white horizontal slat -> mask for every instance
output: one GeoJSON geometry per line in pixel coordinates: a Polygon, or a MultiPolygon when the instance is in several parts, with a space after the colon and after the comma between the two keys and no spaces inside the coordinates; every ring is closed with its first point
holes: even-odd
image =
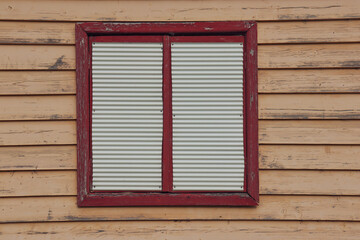
{"type": "Polygon", "coordinates": [[[155,169],[151,168],[145,169],[146,168],[139,169],[133,168],[131,169],[127,168],[121,169],[123,168],[114,169],[108,168],[110,169],[97,168],[93,168],[93,172],[96,173],[133,173],[131,172],[138,173],[161,173],[161,169],[155,169]]]}
{"type": "Polygon", "coordinates": [[[155,181],[161,176],[161,173],[145,173],[128,172],[124,173],[93,173],[93,177],[100,178],[127,178],[130,180],[133,178],[139,177],[144,178],[157,178],[155,181]]]}
{"type": "MultiPolygon", "coordinates": [[[[243,183],[241,182],[239,182],[238,186],[231,187],[217,186],[203,186],[193,185],[192,187],[188,186],[175,186],[174,184],[174,190],[181,191],[239,191],[243,190],[243,183]]],[[[224,185],[226,185],[225,183],[224,185]]]]}
{"type": "MultiPolygon", "coordinates": [[[[151,187],[146,187],[141,185],[141,183],[137,184],[141,187],[135,186],[100,186],[102,185],[98,186],[97,184],[96,189],[97,190],[114,191],[159,191],[161,190],[161,186],[151,187]]],[[[95,185],[94,188],[95,190],[95,185]]]]}
{"type": "Polygon", "coordinates": [[[135,70],[162,70],[162,67],[160,66],[155,65],[155,66],[150,65],[144,66],[139,67],[139,66],[134,65],[130,66],[132,65],[123,66],[125,65],[120,65],[102,64],[93,64],[92,67],[92,69],[96,70],[100,70],[111,69],[109,70],[115,69],[120,70],[118,69],[125,70],[130,70],[128,69],[135,70]]]}
{"type": "Polygon", "coordinates": [[[93,189],[98,190],[121,190],[125,191],[146,190],[161,190],[162,122],[162,43],[117,43],[95,42],[92,46],[92,78],[93,82],[92,127],[93,189]]]}
{"type": "Polygon", "coordinates": [[[173,124],[173,189],[181,191],[242,191],[244,182],[243,116],[243,52],[242,43],[226,43],[172,43],[172,54],[173,124]]]}
{"type": "Polygon", "coordinates": [[[150,180],[152,182],[157,182],[158,180],[157,178],[145,177],[129,177],[125,178],[123,177],[95,177],[93,178],[95,181],[104,182],[112,182],[116,181],[127,182],[131,181],[132,182],[143,182],[147,180],[150,180]]]}
{"type": "MultiPolygon", "coordinates": [[[[128,163],[128,159],[119,159],[115,160],[93,160],[93,163],[96,164],[117,164],[125,162],[123,163],[128,163]]],[[[140,159],[142,160],[137,159],[133,159],[130,161],[134,164],[158,164],[158,161],[156,160],[151,160],[153,159],[148,160],[140,159]]]]}
{"type": "Polygon", "coordinates": [[[219,84],[195,84],[193,82],[189,83],[181,83],[173,84],[174,87],[182,89],[180,88],[222,88],[220,87],[225,88],[241,88],[243,87],[239,84],[227,84],[223,83],[219,84]]]}
{"type": "Polygon", "coordinates": [[[187,57],[183,56],[177,56],[173,58],[172,59],[172,64],[176,66],[178,62],[193,61],[193,62],[196,61],[203,62],[201,61],[218,62],[242,62],[243,60],[242,56],[238,56],[234,55],[231,57],[226,57],[226,54],[216,56],[212,57],[208,54],[209,55],[202,55],[197,57],[191,56],[187,57]]]}
{"type": "MultiPolygon", "coordinates": [[[[236,75],[226,75],[222,76],[218,75],[212,75],[208,73],[207,75],[203,74],[204,75],[182,75],[180,74],[176,75],[172,75],[172,79],[174,80],[185,80],[189,79],[194,80],[208,80],[206,79],[212,80],[216,79],[231,80],[242,80],[243,78],[242,76],[236,75]]],[[[172,82],[176,85],[176,81],[172,82]]]]}
{"type": "Polygon", "coordinates": [[[93,167],[101,169],[114,168],[120,168],[124,169],[128,168],[135,169],[141,169],[145,168],[152,169],[156,169],[160,167],[159,163],[153,164],[143,164],[145,163],[137,164],[119,164],[103,164],[93,163],[93,167]]]}
{"type": "MultiPolygon", "coordinates": [[[[97,146],[93,146],[92,149],[95,150],[120,150],[139,149],[138,145],[128,146],[130,145],[110,145],[109,147],[109,144],[105,145],[104,143],[104,145],[97,143],[97,146]]],[[[142,146],[142,149],[145,150],[161,150],[161,146],[148,146],[144,144],[146,146],[142,146]]]]}
{"type": "Polygon", "coordinates": [[[242,42],[238,42],[230,43],[229,42],[225,43],[218,42],[214,43],[210,42],[199,42],[195,43],[187,42],[178,42],[170,44],[172,45],[172,50],[176,48],[176,49],[183,48],[194,48],[198,49],[203,48],[210,48],[208,49],[215,48],[240,48],[244,45],[243,44],[242,42]]]}

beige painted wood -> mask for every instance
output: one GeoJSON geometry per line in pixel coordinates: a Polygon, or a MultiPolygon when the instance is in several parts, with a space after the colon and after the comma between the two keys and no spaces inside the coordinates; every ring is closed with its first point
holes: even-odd
{"type": "Polygon", "coordinates": [[[44,195],[48,196],[55,195],[65,195],[76,194],[76,171],[18,171],[16,172],[0,172],[0,197],[17,196],[35,196],[44,195]]]}
{"type": "Polygon", "coordinates": [[[355,68],[360,67],[360,62],[358,56],[360,56],[360,44],[357,43],[347,44],[315,44],[293,45],[262,45],[258,47],[258,67],[261,68],[355,68]]]}
{"type": "Polygon", "coordinates": [[[262,119],[360,119],[360,113],[359,94],[259,94],[259,118],[262,119]]]}
{"type": "Polygon", "coordinates": [[[40,95],[49,94],[53,95],[58,94],[76,94],[76,86],[75,71],[0,71],[0,95],[29,95],[33,94],[40,95]]]}
{"type": "Polygon", "coordinates": [[[79,208],[76,204],[76,197],[38,197],[16,198],[0,198],[0,222],[16,222],[69,221],[124,220],[234,220],[321,220],[360,221],[360,212],[355,210],[360,208],[360,198],[353,196],[282,196],[260,196],[260,204],[256,207],[186,207],[110,207],[103,207],[79,208]]]}
{"type": "Polygon", "coordinates": [[[0,120],[39,120],[76,119],[76,100],[75,96],[9,96],[0,97],[0,120]]]}
{"type": "MultiPolygon", "coordinates": [[[[285,43],[309,43],[356,42],[360,42],[360,21],[356,20],[346,21],[342,20],[338,21],[318,21],[274,22],[258,22],[258,44],[285,43]]],[[[5,44],[75,44],[75,23],[37,22],[23,22],[2,21],[0,24],[0,43],[5,44]]]]}
{"type": "Polygon", "coordinates": [[[259,167],[262,169],[312,169],[355,170],[360,170],[360,163],[359,158],[360,150],[360,146],[314,145],[261,145],[259,148],[259,167]]]}
{"type": "Polygon", "coordinates": [[[75,24],[71,23],[63,23],[41,22],[20,22],[0,21],[0,43],[3,44],[75,44],[75,24]]]}
{"type": "MultiPolygon", "coordinates": [[[[357,101],[358,95],[354,94],[320,94],[316,95],[312,94],[259,94],[259,118],[262,119],[360,119],[360,108],[357,101]]],[[[76,101],[75,96],[8,96],[6,97],[0,97],[0,120],[42,120],[65,119],[76,119],[76,101]]]]}
{"type": "Polygon", "coordinates": [[[321,43],[344,42],[360,42],[360,20],[353,20],[351,21],[305,21],[283,22],[260,22],[258,25],[258,42],[267,44],[272,43],[314,43],[316,42],[321,43]]]}
{"type": "MultiPolygon", "coordinates": [[[[357,57],[360,53],[360,44],[355,44],[317,44],[295,45],[263,45],[259,46],[259,68],[348,68],[353,68],[360,67],[360,62],[357,57]]],[[[4,45],[0,45],[0,51],[4,55],[0,60],[0,69],[5,70],[19,70],[36,69],[40,70],[75,69],[75,46],[50,46],[32,45],[28,46],[4,45]]]]}
{"type": "MultiPolygon", "coordinates": [[[[259,123],[259,142],[262,144],[360,144],[360,121],[354,120],[328,120],[324,121],[318,120],[309,120],[305,121],[299,120],[281,120],[277,121],[269,120],[261,120],[259,123]]],[[[76,144],[76,125],[75,121],[27,121],[23,122],[0,122],[0,145],[42,145],[65,144],[76,144]]]]}
{"type": "Polygon", "coordinates": [[[356,120],[328,120],[324,121],[318,120],[308,120],[304,121],[298,120],[283,120],[277,121],[267,120],[259,121],[259,142],[262,144],[360,144],[360,121],[356,120]]]}
{"type": "MultiPolygon", "coordinates": [[[[360,146],[324,145],[259,145],[259,163],[261,169],[308,169],[347,170],[360,170],[360,161],[358,161],[358,155],[360,152],[360,146]]],[[[23,170],[53,170],[76,169],[76,146],[25,146],[21,147],[0,147],[0,171],[23,170]]]]}
{"type": "Polygon", "coordinates": [[[360,222],[326,222],[274,221],[190,221],[144,221],[140,222],[122,221],[107,222],[95,221],[97,222],[39,223],[29,223],[7,224],[0,225],[0,230],[3,238],[8,239],[20,240],[25,238],[28,240],[42,240],[49,239],[50,235],[52,240],[74,239],[81,240],[95,239],[106,240],[111,240],[123,237],[128,240],[151,239],[185,240],[183,239],[196,240],[200,239],[215,240],[223,239],[234,240],[242,239],[247,240],[259,239],[268,240],[288,239],[301,240],[305,239],[310,240],[357,240],[360,233],[360,222]]]}
{"type": "Polygon", "coordinates": [[[160,0],[154,0],[150,2],[145,0],[137,1],[85,1],[81,0],[71,1],[57,1],[49,0],[36,2],[23,0],[12,1],[8,0],[3,0],[0,4],[0,15],[2,20],[41,20],[72,21],[185,21],[203,21],[207,20],[211,21],[228,20],[289,20],[312,19],[331,19],[344,18],[348,19],[360,17],[360,7],[355,0],[330,0],[326,1],[318,0],[308,1],[298,0],[286,1],[282,0],[262,1],[253,1],[249,0],[239,1],[226,0],[222,1],[192,1],[188,0],[174,1],[170,1],[165,4],[160,0]]]}
{"type": "Polygon", "coordinates": [[[64,69],[66,70],[75,69],[75,46],[40,46],[32,45],[28,46],[20,45],[22,46],[12,45],[0,45],[0,51],[2,55],[0,59],[0,70],[55,70],[64,69]]]}
{"type": "Polygon", "coordinates": [[[22,147],[16,146],[12,147],[0,147],[0,171],[25,170],[60,170],[69,169],[76,170],[76,146],[24,146],[22,147]]]}
{"type": "MultiPolygon", "coordinates": [[[[277,194],[296,195],[360,195],[360,189],[357,183],[360,182],[360,171],[328,171],[280,170],[260,170],[260,194],[264,194],[273,195],[277,194]]],[[[0,172],[0,197],[42,196],[69,195],[76,195],[76,171],[18,171],[16,172],[0,172]]]]}
{"type": "Polygon", "coordinates": [[[24,122],[0,122],[0,146],[13,145],[47,145],[70,144],[76,144],[76,121],[26,121],[24,122]]]}
{"type": "Polygon", "coordinates": [[[345,93],[360,92],[360,84],[358,80],[360,77],[360,69],[333,69],[305,70],[295,69],[293,70],[260,70],[258,73],[258,87],[260,93],[345,93]]]}
{"type": "Polygon", "coordinates": [[[360,189],[358,184],[360,181],[360,171],[314,171],[292,170],[264,170],[260,172],[260,194],[289,194],[294,195],[298,194],[311,195],[360,195],[360,189]]]}

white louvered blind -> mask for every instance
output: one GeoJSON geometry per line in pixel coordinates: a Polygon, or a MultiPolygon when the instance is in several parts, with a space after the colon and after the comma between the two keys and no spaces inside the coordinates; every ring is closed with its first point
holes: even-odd
{"type": "Polygon", "coordinates": [[[242,191],[244,184],[244,157],[243,132],[243,43],[187,43],[173,42],[171,46],[172,76],[173,134],[173,190],[216,191],[242,191]]]}
{"type": "Polygon", "coordinates": [[[161,190],[161,184],[162,122],[162,43],[123,43],[95,42],[92,46],[92,79],[93,83],[92,132],[93,185],[92,190],[161,190]]]}

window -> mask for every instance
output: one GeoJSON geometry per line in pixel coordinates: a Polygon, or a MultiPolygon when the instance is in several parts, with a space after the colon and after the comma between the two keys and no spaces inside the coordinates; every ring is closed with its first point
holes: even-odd
{"type": "Polygon", "coordinates": [[[257,103],[257,59],[256,24],[252,22],[118,23],[96,23],[77,23],[76,32],[78,177],[78,206],[85,206],[227,206],[252,206],[258,204],[258,148],[257,103]]]}

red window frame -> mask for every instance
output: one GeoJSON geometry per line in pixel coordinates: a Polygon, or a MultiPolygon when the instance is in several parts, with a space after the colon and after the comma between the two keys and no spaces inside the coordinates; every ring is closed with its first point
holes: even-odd
{"type": "Polygon", "coordinates": [[[258,158],[258,128],[257,93],[257,34],[256,23],[251,21],[242,21],[240,22],[211,22],[157,23],[110,23],[92,22],[76,24],[76,62],[77,84],[77,109],[78,177],[78,206],[201,206],[256,206],[259,201],[258,158]],[[201,192],[190,191],[184,192],[172,191],[172,125],[171,62],[170,41],[176,42],[181,41],[204,41],[238,41],[243,38],[244,46],[244,122],[245,180],[243,192],[201,192]],[[92,92],[91,85],[91,41],[126,41],[158,41],[162,40],[164,49],[163,62],[163,141],[162,170],[163,191],[157,192],[91,191],[92,171],[91,152],[91,96],[92,92]]]}

